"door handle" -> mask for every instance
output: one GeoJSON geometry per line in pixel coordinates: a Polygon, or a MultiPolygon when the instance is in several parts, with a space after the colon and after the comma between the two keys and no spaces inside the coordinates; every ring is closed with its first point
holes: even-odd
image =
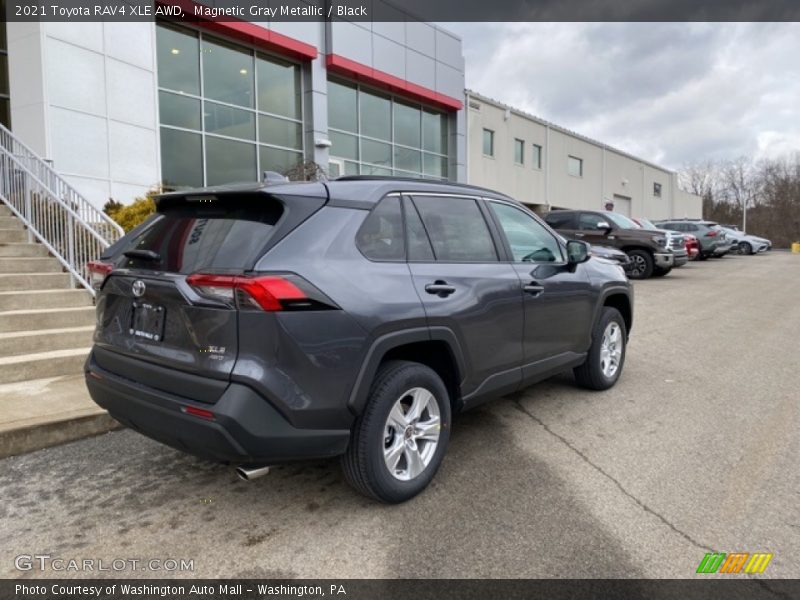
{"type": "Polygon", "coordinates": [[[535,282],[531,282],[531,283],[524,285],[523,288],[524,291],[532,296],[536,297],[542,294],[545,288],[535,282]]]}
{"type": "Polygon", "coordinates": [[[438,280],[433,283],[425,285],[425,291],[430,294],[437,295],[443,298],[448,296],[456,291],[455,287],[446,283],[445,281],[438,280]]]}
{"type": "Polygon", "coordinates": [[[581,238],[585,236],[585,234],[581,233],[575,233],[574,236],[577,237],[581,238]]]}

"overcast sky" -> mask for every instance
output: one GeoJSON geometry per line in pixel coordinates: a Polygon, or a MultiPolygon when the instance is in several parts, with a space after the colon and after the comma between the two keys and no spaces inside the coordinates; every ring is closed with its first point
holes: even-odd
{"type": "Polygon", "coordinates": [[[747,23],[737,24],[697,23],[447,23],[442,26],[462,36],[466,65],[466,87],[593,138],[673,169],[702,159],[773,156],[800,150],[800,24],[747,23]]]}

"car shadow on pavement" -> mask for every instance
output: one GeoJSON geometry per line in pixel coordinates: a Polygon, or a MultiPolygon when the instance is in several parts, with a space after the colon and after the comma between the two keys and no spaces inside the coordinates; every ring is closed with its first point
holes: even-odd
{"type": "Polygon", "coordinates": [[[488,406],[458,416],[445,463],[427,492],[399,506],[380,505],[356,494],[345,484],[336,460],[279,465],[266,477],[250,483],[239,481],[230,468],[187,456],[127,430],[4,460],[0,482],[6,501],[0,507],[0,517],[5,533],[0,550],[4,576],[20,576],[12,570],[13,556],[22,551],[66,557],[103,556],[188,556],[196,561],[195,576],[292,577],[326,576],[345,577],[631,577],[636,576],[618,542],[606,533],[543,462],[516,447],[506,427],[488,406]]]}

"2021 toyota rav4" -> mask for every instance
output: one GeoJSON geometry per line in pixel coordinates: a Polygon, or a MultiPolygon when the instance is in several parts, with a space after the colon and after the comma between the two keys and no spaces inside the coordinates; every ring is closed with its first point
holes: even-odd
{"type": "Polygon", "coordinates": [[[93,349],[86,364],[86,382],[93,399],[126,426],[183,451],[254,470],[277,462],[341,455],[346,478],[362,493],[385,502],[401,502],[420,492],[434,477],[448,444],[453,414],[571,368],[579,384],[599,391],[613,386],[621,374],[632,320],[632,290],[620,266],[591,257],[584,241],[565,242],[522,205],[502,195],[469,186],[400,179],[342,178],[326,183],[290,183],[212,188],[164,195],[156,199],[157,214],[108,250],[91,268],[97,289],[97,323],[93,349]]]}

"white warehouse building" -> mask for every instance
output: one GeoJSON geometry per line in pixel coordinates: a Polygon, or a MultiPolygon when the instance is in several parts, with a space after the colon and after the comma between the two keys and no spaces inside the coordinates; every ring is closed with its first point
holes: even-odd
{"type": "Polygon", "coordinates": [[[679,217],[698,218],[702,217],[702,198],[679,189],[677,173],[566,129],[472,91],[466,90],[467,130],[467,174],[469,183],[500,191],[528,205],[540,213],[556,208],[598,210],[609,209],[629,216],[656,219],[679,217]]]}

